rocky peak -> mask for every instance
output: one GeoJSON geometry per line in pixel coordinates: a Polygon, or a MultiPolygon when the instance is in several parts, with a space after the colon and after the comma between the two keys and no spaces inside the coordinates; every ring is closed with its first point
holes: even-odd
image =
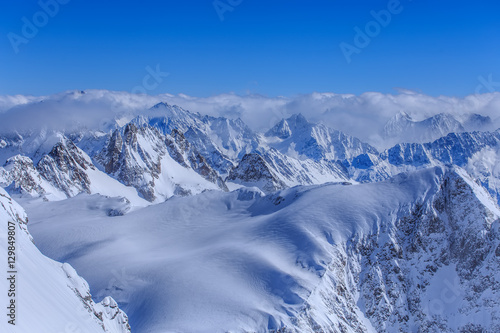
{"type": "Polygon", "coordinates": [[[287,120],[287,122],[291,128],[295,129],[295,128],[299,129],[300,128],[306,127],[312,125],[308,121],[302,114],[303,113],[297,113],[299,114],[294,114],[290,117],[287,120]]]}
{"type": "Polygon", "coordinates": [[[182,132],[177,129],[173,129],[170,136],[167,136],[165,140],[169,154],[174,160],[185,167],[191,168],[207,180],[215,184],[224,191],[229,190],[223,180],[207,161],[205,157],[192,145],[188,141],[182,132]]]}
{"type": "Polygon", "coordinates": [[[271,167],[267,163],[258,153],[251,153],[249,154],[245,154],[238,165],[232,169],[228,176],[227,180],[245,185],[256,186],[268,193],[281,189],[286,188],[286,184],[273,172],[271,167]]]}
{"type": "Polygon", "coordinates": [[[177,129],[173,129],[171,133],[171,135],[174,139],[180,150],[181,149],[183,151],[187,151],[190,147],[190,143],[189,143],[184,135],[181,131],[177,129]]]}
{"type": "Polygon", "coordinates": [[[477,114],[470,114],[463,122],[463,124],[464,128],[468,131],[477,131],[492,130],[493,124],[493,123],[492,119],[488,116],[484,116],[477,114]]]}
{"type": "Polygon", "coordinates": [[[155,109],[166,108],[170,107],[170,105],[168,103],[164,102],[160,102],[151,107],[151,109],[155,109]]]}
{"type": "Polygon", "coordinates": [[[8,159],[3,168],[0,168],[0,173],[1,185],[6,188],[11,193],[27,194],[31,196],[42,196],[46,193],[46,189],[43,186],[43,180],[40,175],[34,167],[33,161],[29,157],[17,155],[8,159]]]}
{"type": "Polygon", "coordinates": [[[291,136],[292,133],[287,121],[283,118],[281,121],[268,131],[265,135],[268,136],[275,136],[281,139],[285,139],[291,136]]]}
{"type": "Polygon", "coordinates": [[[122,137],[119,130],[115,130],[112,135],[109,141],[107,146],[106,159],[105,165],[104,165],[106,173],[111,174],[115,173],[119,167],[120,157],[122,152],[123,142],[122,137]]]}
{"type": "Polygon", "coordinates": [[[90,193],[90,179],[86,171],[87,169],[96,170],[90,158],[69,139],[63,137],[63,140],[55,145],[49,153],[41,158],[36,167],[41,176],[58,189],[63,191],[69,198],[81,192],[85,192],[90,193]]]}
{"type": "Polygon", "coordinates": [[[125,127],[124,132],[124,141],[127,145],[131,146],[135,146],[137,143],[137,137],[138,129],[136,125],[132,123],[128,123],[125,127]]]}
{"type": "Polygon", "coordinates": [[[78,166],[85,170],[88,168],[94,169],[95,168],[90,159],[84,155],[83,151],[78,148],[70,139],[64,139],[66,140],[57,143],[52,149],[49,153],[48,156],[52,157],[60,170],[65,171],[74,166],[78,166]]]}

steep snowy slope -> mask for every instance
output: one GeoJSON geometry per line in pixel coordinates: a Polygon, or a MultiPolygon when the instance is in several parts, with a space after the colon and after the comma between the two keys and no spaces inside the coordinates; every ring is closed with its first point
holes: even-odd
{"type": "MultiPolygon", "coordinates": [[[[115,301],[109,297],[105,297],[101,303],[95,303],[91,298],[88,285],[75,271],[69,264],[56,262],[42,255],[33,243],[31,237],[26,228],[27,218],[25,211],[0,188],[0,218],[2,225],[0,232],[0,251],[2,255],[2,261],[7,268],[7,253],[8,239],[7,230],[15,230],[16,288],[15,302],[16,306],[15,325],[11,325],[7,321],[15,318],[8,318],[4,315],[0,323],[0,331],[8,333],[56,333],[60,332],[119,333],[130,333],[127,315],[119,309],[115,301]]],[[[7,298],[7,291],[10,287],[5,277],[1,279],[0,287],[4,291],[0,298],[4,306],[8,305],[11,298],[7,298]]]]}
{"type": "Polygon", "coordinates": [[[484,189],[475,183],[463,170],[438,167],[400,175],[383,182],[349,186],[342,184],[292,188],[264,197],[255,189],[243,189],[230,193],[210,191],[192,197],[178,198],[118,217],[111,217],[95,203],[107,200],[98,196],[83,195],[60,202],[44,202],[22,201],[31,217],[31,229],[44,253],[59,260],[66,260],[76,267],[90,283],[94,295],[112,295],[129,315],[134,332],[264,332],[285,327],[291,332],[494,332],[500,329],[500,256],[499,208],[484,189]]]}
{"type": "Polygon", "coordinates": [[[187,139],[201,154],[206,159],[222,174],[226,174],[232,165],[229,161],[241,158],[244,154],[249,153],[260,145],[258,135],[251,130],[241,119],[230,119],[222,117],[201,116],[200,114],[187,111],[175,105],[170,105],[166,103],[159,103],[140,116],[132,121],[139,126],[148,125],[159,130],[162,134],[167,135],[176,130],[186,135],[187,139]]]}
{"type": "Polygon", "coordinates": [[[331,129],[324,125],[311,123],[301,114],[296,114],[287,119],[283,119],[265,134],[267,144],[284,154],[301,159],[308,158],[317,161],[324,159],[333,161],[350,159],[363,153],[377,153],[376,149],[368,144],[362,142],[358,139],[337,130],[331,129]]]}
{"type": "Polygon", "coordinates": [[[223,181],[196,149],[187,141],[182,133],[175,128],[170,134],[163,135],[155,128],[145,125],[138,127],[133,123],[128,123],[123,129],[114,131],[109,137],[105,146],[94,158],[103,167],[105,172],[125,185],[135,187],[142,197],[151,202],[161,202],[174,195],[183,195],[196,194],[207,189],[227,189],[223,181]]]}
{"type": "Polygon", "coordinates": [[[497,201],[500,205],[500,144],[492,147],[486,147],[477,152],[468,159],[468,164],[464,167],[470,174],[474,175],[474,178],[484,186],[497,201]]]}
{"type": "Polygon", "coordinates": [[[48,130],[44,128],[36,129],[28,131],[19,132],[14,129],[11,131],[0,134],[0,163],[3,164],[11,157],[20,154],[31,158],[35,164],[46,154],[49,153],[55,144],[61,141],[64,136],[60,131],[48,130]]]}
{"type": "Polygon", "coordinates": [[[299,185],[309,185],[322,184],[330,182],[344,182],[349,180],[349,175],[347,170],[341,163],[325,160],[321,160],[317,161],[309,159],[302,160],[291,157],[281,153],[272,147],[271,149],[260,152],[258,151],[251,154],[246,154],[241,160],[236,167],[231,170],[226,181],[247,186],[256,186],[268,193],[278,190],[299,185]]]}

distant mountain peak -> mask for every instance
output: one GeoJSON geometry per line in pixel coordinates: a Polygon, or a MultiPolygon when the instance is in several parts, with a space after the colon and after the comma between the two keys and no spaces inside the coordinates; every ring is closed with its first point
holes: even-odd
{"type": "Polygon", "coordinates": [[[300,127],[312,124],[301,114],[303,113],[297,113],[299,114],[294,114],[287,119],[287,122],[294,127],[300,127]]]}
{"type": "Polygon", "coordinates": [[[420,121],[416,121],[404,111],[399,111],[395,116],[388,121],[384,127],[383,132],[384,138],[397,140],[397,142],[415,142],[420,143],[432,141],[449,133],[454,132],[464,132],[465,130],[464,126],[452,115],[448,113],[440,113],[420,121]]]}
{"type": "Polygon", "coordinates": [[[167,103],[165,102],[160,102],[156,104],[149,109],[152,109],[167,108],[171,106],[167,103]]]}
{"type": "Polygon", "coordinates": [[[281,139],[285,139],[291,136],[292,132],[287,121],[288,120],[283,119],[282,120],[269,130],[265,135],[268,136],[275,136],[281,139]]]}
{"type": "Polygon", "coordinates": [[[405,119],[413,121],[412,117],[406,112],[404,110],[400,110],[394,117],[393,119],[399,120],[400,119],[405,119]]]}

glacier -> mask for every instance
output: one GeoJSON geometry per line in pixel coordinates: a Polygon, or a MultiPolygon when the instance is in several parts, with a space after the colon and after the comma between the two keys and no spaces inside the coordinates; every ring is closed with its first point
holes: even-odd
{"type": "Polygon", "coordinates": [[[61,261],[68,261],[89,281],[93,295],[111,295],[130,317],[135,332],[265,332],[287,328],[286,332],[469,332],[482,330],[492,332],[500,329],[500,260],[500,210],[486,190],[477,184],[460,168],[435,167],[399,175],[382,182],[356,185],[332,184],[294,187],[266,195],[257,189],[242,189],[231,192],[209,191],[195,196],[179,197],[122,216],[112,217],[97,203],[107,200],[101,196],[84,194],[67,200],[51,202],[29,201],[24,204],[30,217],[30,229],[40,248],[47,255],[61,261]]]}

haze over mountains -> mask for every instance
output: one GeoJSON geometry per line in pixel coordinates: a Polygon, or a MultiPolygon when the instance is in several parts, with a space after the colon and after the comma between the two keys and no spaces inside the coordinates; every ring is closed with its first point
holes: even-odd
{"type": "Polygon", "coordinates": [[[209,97],[199,97],[165,94],[154,96],[129,94],[131,93],[100,90],[85,90],[83,95],[80,91],[69,91],[48,96],[0,96],[0,111],[5,111],[16,106],[16,111],[2,117],[2,125],[14,124],[18,127],[45,124],[60,128],[61,124],[56,123],[63,121],[64,128],[78,123],[96,129],[124,114],[132,117],[161,102],[165,102],[171,105],[178,105],[191,112],[232,119],[240,118],[254,131],[265,132],[281,120],[295,114],[301,113],[311,122],[322,122],[333,129],[337,129],[366,141],[380,149],[385,149],[396,143],[387,143],[383,137],[384,127],[390,119],[400,112],[410,115],[414,121],[421,121],[441,113],[449,114],[462,123],[466,115],[477,114],[490,117],[496,127],[500,127],[499,122],[500,93],[491,93],[467,96],[463,98],[443,96],[434,97],[402,89],[396,94],[387,94],[368,92],[360,95],[325,93],[316,93],[286,97],[268,97],[260,95],[239,96],[234,94],[226,94],[209,97]]]}
{"type": "MultiPolygon", "coordinates": [[[[46,97],[2,97],[0,105],[11,108],[0,114],[0,183],[5,190],[4,200],[18,200],[30,216],[29,229],[41,251],[53,259],[70,263],[87,281],[95,302],[83,307],[94,313],[93,307],[106,306],[120,314],[119,323],[96,322],[107,332],[127,332],[128,315],[133,332],[224,332],[228,331],[351,332],[397,332],[401,331],[488,332],[500,329],[500,261],[500,132],[497,114],[491,111],[497,103],[497,94],[470,96],[461,100],[450,98],[433,99],[456,110],[421,110],[430,116],[417,118],[395,107],[406,100],[411,110],[432,98],[411,94],[394,96],[314,94],[294,99],[226,96],[225,107],[207,115],[159,100],[162,98],[103,91],[77,91],[46,97]],[[385,117],[368,113],[378,99],[393,100],[385,117]],[[358,116],[360,122],[344,128],[331,125],[334,118],[341,124],[358,116]],[[336,108],[354,103],[352,116],[336,108]],[[359,138],[355,134],[372,122],[373,127],[359,138]],[[126,279],[114,279],[113,273],[127,271],[126,279]],[[260,111],[250,117],[247,107],[251,104],[260,111]],[[439,295],[443,288],[454,295],[451,299],[439,295]],[[359,107],[372,100],[360,118],[359,107]],[[269,113],[264,120],[258,119],[263,112],[269,113]]],[[[162,96],[211,108],[218,97],[195,100],[186,96],[162,96]]],[[[51,288],[67,288],[63,280],[54,277],[51,288]]],[[[30,301],[44,307],[46,300],[36,296],[30,301]]],[[[39,256],[36,248],[25,256],[39,256]]],[[[22,217],[18,228],[26,228],[22,217]]],[[[72,303],[71,296],[59,296],[72,303]]]]}
{"type": "Polygon", "coordinates": [[[343,181],[365,182],[383,180],[402,171],[436,165],[455,164],[469,169],[494,196],[498,196],[496,180],[491,179],[492,174],[474,165],[477,154],[496,154],[498,135],[491,117],[470,113],[455,117],[450,114],[441,113],[421,121],[415,121],[407,113],[399,112],[387,121],[382,132],[387,141],[398,142],[389,148],[381,150],[338,129],[333,129],[322,123],[311,123],[301,112],[279,120],[264,132],[253,131],[243,120],[205,115],[161,102],[140,111],[133,111],[130,107],[106,112],[111,118],[94,119],[107,101],[109,108],[118,108],[116,104],[109,104],[115,94],[98,91],[90,94],[107,97],[85,99],[86,92],[72,92],[12,109],[2,114],[4,127],[1,137],[0,162],[6,164],[1,171],[4,185],[22,194],[27,193],[53,199],[71,197],[81,192],[114,195],[121,193],[139,205],[144,205],[144,201],[161,202],[174,195],[196,194],[208,189],[230,190],[242,185],[257,186],[267,193],[297,185],[306,185],[343,181]],[[56,116],[42,122],[30,123],[38,105],[41,109],[38,117],[49,116],[53,108],[56,116]],[[66,107],[69,111],[67,115],[59,117],[66,107]],[[27,118],[27,124],[17,120],[21,117],[27,118]]]}

